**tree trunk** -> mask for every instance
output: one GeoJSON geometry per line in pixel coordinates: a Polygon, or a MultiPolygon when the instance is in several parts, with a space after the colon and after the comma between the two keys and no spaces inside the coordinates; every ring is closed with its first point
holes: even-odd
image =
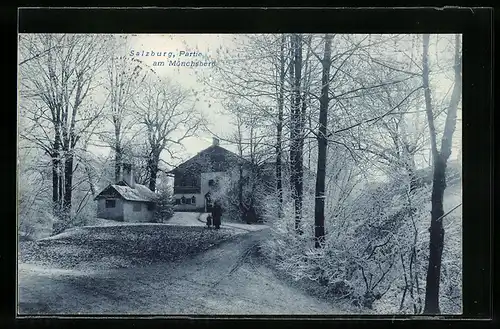
{"type": "MultiPolygon", "coordinates": [[[[240,216],[240,219],[243,220],[245,215],[243,199],[243,169],[241,163],[239,166],[239,171],[238,190],[238,208],[240,216]]],[[[242,156],[241,154],[240,152],[240,156],[242,156]]]]}
{"type": "Polygon", "coordinates": [[[54,215],[57,219],[57,221],[53,223],[52,230],[52,236],[60,233],[64,230],[65,226],[65,217],[63,205],[64,193],[64,176],[63,163],[60,159],[60,153],[58,151],[59,159],[55,161],[55,165],[53,167],[53,201],[55,198],[54,205],[54,215]]]}
{"type": "Polygon", "coordinates": [[[71,216],[72,198],[72,190],[73,168],[73,161],[74,157],[71,150],[66,152],[65,161],[64,168],[65,166],[64,175],[64,198],[63,207],[65,219],[69,221],[71,216]]]}
{"type": "Polygon", "coordinates": [[[59,167],[58,186],[58,200],[59,210],[62,210],[63,201],[64,197],[64,177],[63,172],[64,170],[62,169],[63,165],[63,162],[60,162],[59,167]]]}
{"type": "MultiPolygon", "coordinates": [[[[157,169],[152,169],[150,173],[150,177],[149,188],[152,192],[155,192],[156,188],[157,173],[157,169]]],[[[157,167],[153,165],[153,168],[155,168],[157,167]]]]}
{"type": "MultiPolygon", "coordinates": [[[[64,153],[65,155],[64,149],[59,152],[59,157],[58,185],[58,200],[59,214],[58,218],[62,220],[63,213],[64,187],[64,169],[65,162],[64,153]]],[[[61,142],[60,145],[62,144],[61,142]]]]}
{"type": "Polygon", "coordinates": [[[322,64],[322,84],[320,100],[319,128],[318,137],[318,156],[316,182],[315,203],[315,248],[320,248],[324,241],[325,232],[324,228],[325,218],[325,190],[326,168],[327,150],[328,144],[327,135],[327,131],[329,96],[329,90],[331,47],[332,40],[331,35],[327,34],[325,36],[325,45],[324,56],[322,64]]]}
{"type": "Polygon", "coordinates": [[[73,154],[73,150],[67,150],[69,149],[65,141],[63,145],[64,159],[64,164],[61,166],[65,168],[59,176],[58,188],[60,211],[59,222],[53,226],[52,234],[58,234],[65,230],[68,226],[71,220],[72,200],[72,190],[73,168],[74,158],[73,154]]]}
{"type": "Polygon", "coordinates": [[[122,152],[120,140],[120,133],[119,128],[115,123],[115,182],[117,182],[121,180],[121,174],[122,156],[122,152]]]}
{"type": "MultiPolygon", "coordinates": [[[[299,91],[301,90],[300,86],[302,85],[303,92],[301,93],[300,104],[301,109],[299,114],[299,121],[297,139],[297,151],[296,172],[296,176],[298,204],[299,208],[297,209],[296,214],[298,212],[297,218],[302,219],[303,188],[304,164],[304,142],[305,136],[304,132],[305,126],[305,118],[307,109],[306,96],[304,81],[301,81],[306,78],[300,74],[297,81],[298,81],[299,91]]],[[[300,56],[298,61],[301,67],[303,62],[302,59],[302,48],[300,48],[300,56]]],[[[304,73],[307,69],[307,61],[305,66],[304,73]]],[[[302,42],[298,43],[299,47],[301,47],[302,42]]],[[[297,73],[297,69],[295,72],[297,73]]]]}
{"type": "MultiPolygon", "coordinates": [[[[311,156],[313,147],[312,146],[312,141],[310,138],[308,141],[308,163],[307,168],[310,169],[311,169],[311,156]]],[[[308,119],[308,125],[309,129],[312,129],[312,121],[311,114],[309,114],[308,119]]]]}
{"type": "Polygon", "coordinates": [[[280,122],[278,125],[277,130],[277,134],[276,159],[276,188],[278,196],[278,217],[281,218],[282,216],[283,199],[282,176],[282,161],[281,157],[282,149],[281,145],[282,141],[281,142],[282,126],[282,112],[279,118],[280,122]]]}
{"type": "MultiPolygon", "coordinates": [[[[51,155],[52,159],[52,193],[53,209],[53,213],[55,217],[59,217],[60,213],[60,191],[59,193],[60,183],[61,162],[60,155],[60,136],[57,129],[57,124],[53,124],[56,128],[54,143],[53,151],[51,155]]],[[[53,118],[57,120],[57,117],[53,118]]]]}
{"type": "Polygon", "coordinates": [[[461,95],[461,61],[459,47],[460,42],[458,34],[456,37],[455,60],[454,71],[455,69],[455,82],[450,101],[441,146],[440,153],[437,148],[436,137],[429,84],[429,72],[428,57],[429,35],[425,34],[423,38],[423,83],[427,117],[428,118],[433,160],[433,182],[431,202],[432,207],[431,214],[430,239],[429,246],[429,261],[427,275],[425,301],[424,314],[440,314],[439,299],[440,275],[443,248],[444,242],[444,230],[442,222],[442,216],[444,215],[443,202],[443,198],[446,187],[446,171],[447,161],[451,153],[452,139],[456,123],[456,114],[461,95]]]}
{"type": "Polygon", "coordinates": [[[416,168],[415,164],[414,155],[413,154],[409,154],[407,155],[408,159],[405,163],[406,170],[408,174],[410,183],[410,193],[414,192],[419,186],[419,183],[418,178],[416,174],[416,168]]]}
{"type": "Polygon", "coordinates": [[[156,152],[153,152],[153,154],[149,161],[149,165],[148,165],[150,173],[149,188],[152,192],[155,192],[156,188],[156,183],[158,170],[159,158],[159,154],[158,156],[156,152]]]}
{"type": "MultiPolygon", "coordinates": [[[[244,180],[243,173],[243,164],[240,163],[238,167],[239,171],[238,190],[238,212],[240,220],[244,221],[245,215],[245,211],[243,197],[243,187],[244,183],[243,178],[244,180]]],[[[243,140],[242,133],[241,129],[242,125],[240,114],[239,112],[237,115],[237,138],[238,154],[240,158],[243,158],[243,144],[242,146],[243,140]]]]}
{"type": "Polygon", "coordinates": [[[444,239],[444,232],[441,217],[444,213],[443,206],[443,199],[444,191],[446,186],[445,179],[446,162],[440,156],[434,160],[434,166],[433,183],[431,203],[432,204],[431,217],[429,255],[429,262],[427,274],[427,279],[424,314],[440,314],[439,301],[440,271],[444,239]]]}
{"type": "Polygon", "coordinates": [[[278,195],[278,217],[281,218],[282,216],[283,197],[282,184],[282,141],[283,119],[284,98],[285,68],[285,46],[286,38],[284,33],[281,38],[280,55],[280,77],[279,84],[278,107],[278,116],[277,131],[276,154],[276,177],[277,183],[276,187],[278,195]]]}
{"type": "Polygon", "coordinates": [[[87,164],[85,169],[86,171],[87,177],[89,184],[89,186],[92,197],[95,197],[96,195],[96,189],[94,183],[92,181],[92,177],[90,169],[87,164]]]}
{"type": "Polygon", "coordinates": [[[296,34],[293,36],[294,58],[294,93],[293,97],[294,105],[293,103],[294,129],[293,152],[292,165],[294,168],[294,194],[295,198],[294,202],[295,218],[295,230],[300,234],[302,234],[301,226],[302,210],[302,194],[303,190],[302,179],[303,165],[302,158],[301,145],[302,133],[301,114],[300,110],[302,97],[300,88],[302,76],[301,77],[302,69],[302,54],[301,35],[296,34]]]}
{"type": "Polygon", "coordinates": [[[59,194],[59,174],[60,166],[59,153],[58,151],[54,151],[52,155],[52,193],[53,209],[53,213],[55,217],[59,216],[59,208],[60,203],[59,194]]]}
{"type": "MultiPolygon", "coordinates": [[[[293,96],[293,93],[295,93],[295,72],[294,68],[296,47],[295,46],[295,36],[291,34],[290,40],[290,44],[291,60],[289,65],[289,71],[290,83],[292,90],[292,97],[290,97],[291,104],[290,105],[290,118],[289,120],[290,124],[289,161],[289,168],[290,184],[291,196],[294,203],[297,198],[296,187],[295,163],[296,161],[296,135],[297,117],[295,107],[295,100],[293,96]]],[[[297,223],[295,223],[295,230],[297,230],[297,223]]]]}

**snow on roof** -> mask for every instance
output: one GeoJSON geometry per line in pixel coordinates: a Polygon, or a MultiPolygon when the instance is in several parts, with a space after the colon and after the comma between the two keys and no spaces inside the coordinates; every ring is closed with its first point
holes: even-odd
{"type": "Polygon", "coordinates": [[[128,186],[124,186],[115,184],[110,185],[126,200],[133,201],[137,201],[148,202],[152,201],[156,198],[156,194],[149,189],[149,188],[144,185],[139,184],[135,184],[134,189],[128,186]]]}
{"type": "Polygon", "coordinates": [[[233,152],[226,149],[218,145],[214,145],[202,150],[192,157],[177,166],[168,172],[166,173],[174,174],[178,171],[184,168],[194,164],[195,166],[201,164],[222,165],[223,167],[227,167],[229,162],[237,161],[241,161],[249,163],[249,161],[233,152]]]}

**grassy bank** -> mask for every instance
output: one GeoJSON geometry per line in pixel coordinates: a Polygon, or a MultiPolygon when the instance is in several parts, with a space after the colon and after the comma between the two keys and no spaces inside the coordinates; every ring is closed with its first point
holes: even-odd
{"type": "Polygon", "coordinates": [[[19,241],[18,257],[19,263],[66,269],[94,269],[119,268],[164,262],[174,261],[178,259],[192,256],[230,239],[237,235],[238,231],[234,229],[208,230],[203,227],[187,227],[164,225],[146,224],[142,225],[97,227],[83,227],[70,230],[52,238],[35,241],[19,241]]]}

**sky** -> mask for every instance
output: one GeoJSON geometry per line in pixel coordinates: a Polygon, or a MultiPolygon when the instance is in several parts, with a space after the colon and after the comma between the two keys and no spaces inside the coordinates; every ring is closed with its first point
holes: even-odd
{"type": "MultiPolygon", "coordinates": [[[[162,35],[136,35],[131,38],[129,54],[133,51],[137,54],[137,52],[152,52],[173,53],[176,57],[171,59],[178,59],[184,61],[217,61],[217,55],[215,51],[218,47],[229,48],[234,47],[230,35],[212,34],[169,34],[162,35]],[[196,52],[198,56],[190,56],[180,55],[181,50],[187,53],[196,52]]],[[[213,67],[176,67],[167,65],[170,59],[163,57],[156,57],[136,56],[145,63],[153,66],[155,61],[165,60],[165,66],[158,66],[154,67],[155,70],[160,77],[168,77],[186,89],[193,89],[200,92],[204,87],[201,83],[197,81],[195,71],[205,71],[200,73],[207,74],[213,67]]],[[[204,113],[209,121],[209,128],[214,134],[223,136],[227,134],[232,127],[230,123],[231,119],[228,117],[222,116],[218,113],[222,110],[221,106],[205,95],[199,94],[199,101],[195,104],[196,109],[204,113]],[[210,108],[208,105],[210,101],[210,108]]],[[[193,137],[185,140],[184,145],[186,149],[186,156],[193,155],[212,144],[212,139],[213,135],[208,132],[200,132],[198,137],[193,137]]],[[[233,146],[221,141],[220,145],[231,150],[236,151],[233,146]]]]}
{"type": "MultiPolygon", "coordinates": [[[[130,39],[130,49],[126,51],[129,56],[133,51],[135,54],[149,51],[177,54],[175,58],[170,59],[201,60],[217,61],[216,49],[220,47],[228,50],[235,49],[234,35],[226,34],[166,34],[146,35],[133,35],[130,39]],[[190,52],[196,52],[202,56],[188,57],[179,55],[181,51],[190,52]]],[[[165,61],[165,66],[157,66],[153,68],[160,77],[169,77],[184,87],[200,91],[204,88],[203,84],[197,81],[195,71],[203,71],[203,75],[210,72],[211,67],[176,67],[168,66],[168,58],[162,57],[165,61]]],[[[218,114],[222,106],[205,95],[200,95],[200,100],[196,105],[197,109],[205,114],[209,121],[209,129],[217,135],[226,135],[232,128],[230,117],[218,114]]],[[[213,135],[209,132],[201,132],[199,136],[187,139],[184,144],[186,151],[182,158],[188,158],[203,149],[211,145],[213,135]]],[[[449,38],[431,37],[430,59],[454,55],[445,49],[449,44],[449,38]]],[[[434,89],[436,100],[448,91],[452,84],[451,80],[443,75],[434,75],[432,82],[438,87],[434,89]]],[[[458,158],[459,153],[457,151],[461,143],[461,121],[458,121],[454,138],[456,147],[451,158],[458,158]]],[[[159,57],[152,57],[141,56],[137,57],[153,67],[154,62],[159,60],[159,57]]],[[[234,151],[234,146],[221,141],[222,146],[234,151]]],[[[460,111],[457,117],[461,118],[460,111]]],[[[416,50],[420,52],[418,45],[416,50]]]]}

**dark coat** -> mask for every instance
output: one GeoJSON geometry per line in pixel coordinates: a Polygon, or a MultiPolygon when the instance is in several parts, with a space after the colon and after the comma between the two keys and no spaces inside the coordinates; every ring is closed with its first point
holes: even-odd
{"type": "Polygon", "coordinates": [[[213,225],[216,226],[220,226],[221,222],[222,211],[222,207],[217,203],[216,202],[213,206],[212,211],[213,225]]]}

